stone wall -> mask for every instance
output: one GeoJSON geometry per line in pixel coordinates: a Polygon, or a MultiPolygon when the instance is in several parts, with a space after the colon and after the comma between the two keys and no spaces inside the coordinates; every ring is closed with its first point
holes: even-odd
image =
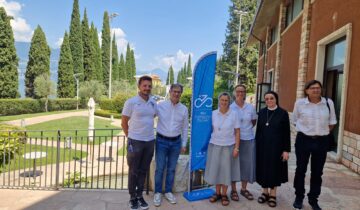
{"type": "Polygon", "coordinates": [[[346,131],[344,131],[343,146],[343,152],[341,162],[347,167],[360,174],[360,135],[346,131]]]}

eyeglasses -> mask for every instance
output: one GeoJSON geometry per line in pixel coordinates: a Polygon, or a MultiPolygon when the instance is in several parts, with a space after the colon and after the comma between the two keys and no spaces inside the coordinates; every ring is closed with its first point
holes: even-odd
{"type": "Polygon", "coordinates": [[[308,89],[313,90],[320,90],[322,88],[320,87],[311,87],[308,89]]]}

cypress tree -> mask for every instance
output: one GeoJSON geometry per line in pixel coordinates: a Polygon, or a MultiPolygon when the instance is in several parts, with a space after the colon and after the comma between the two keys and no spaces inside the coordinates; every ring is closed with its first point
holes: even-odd
{"type": "Polygon", "coordinates": [[[88,81],[96,79],[97,75],[96,76],[95,61],[94,59],[95,55],[95,49],[93,45],[92,35],[91,35],[89,27],[86,9],[84,11],[84,17],[82,21],[82,33],[83,47],[83,51],[84,59],[83,57],[84,71],[84,81],[88,81]]]}
{"type": "Polygon", "coordinates": [[[102,61],[103,81],[106,88],[107,89],[108,89],[109,83],[109,72],[110,52],[110,29],[108,12],[106,10],[104,13],[103,19],[102,38],[101,46],[102,54],[102,61]]]}
{"type": "Polygon", "coordinates": [[[119,80],[125,80],[127,79],[126,75],[125,66],[125,62],[123,54],[121,52],[120,59],[118,67],[119,75],[119,80]]]}
{"type": "Polygon", "coordinates": [[[130,83],[131,76],[132,74],[131,65],[131,51],[129,43],[128,42],[127,46],[126,54],[125,63],[126,81],[127,79],[130,83]]]}
{"type": "Polygon", "coordinates": [[[78,0],[74,0],[73,5],[73,9],[71,19],[69,38],[70,46],[73,60],[74,68],[74,73],[81,73],[80,78],[79,76],[80,81],[82,81],[84,77],[83,60],[83,52],[82,33],[82,29],[80,19],[79,5],[78,0]]]}
{"type": "Polygon", "coordinates": [[[0,98],[15,98],[19,96],[18,89],[18,69],[17,71],[18,63],[18,57],[17,57],[12,28],[10,24],[10,17],[6,13],[5,9],[2,7],[0,7],[0,67],[0,98]]]}
{"type": "Polygon", "coordinates": [[[177,77],[177,81],[176,79],[177,83],[182,84],[181,77],[181,75],[182,69],[178,72],[177,77]]]}
{"type": "Polygon", "coordinates": [[[117,46],[115,38],[115,33],[113,34],[112,45],[112,81],[118,81],[119,79],[118,62],[119,62],[117,46]]]}
{"type": "Polygon", "coordinates": [[[29,57],[26,69],[25,78],[25,89],[26,97],[35,97],[34,88],[34,81],[36,77],[45,73],[50,75],[50,48],[47,44],[46,38],[44,33],[39,25],[38,25],[34,32],[32,39],[29,53],[29,57]]]}
{"type": "Polygon", "coordinates": [[[102,63],[102,59],[101,50],[99,42],[98,33],[97,29],[94,25],[92,22],[90,30],[91,31],[93,44],[95,51],[94,58],[93,58],[95,66],[96,76],[96,80],[100,81],[101,84],[103,84],[103,78],[102,63]]]}
{"type": "Polygon", "coordinates": [[[189,55],[188,59],[187,68],[187,77],[192,77],[191,61],[191,56],[189,55]]]}
{"type": "Polygon", "coordinates": [[[174,70],[172,66],[172,64],[169,69],[167,78],[166,79],[166,84],[169,85],[174,84],[174,70]],[[169,78],[170,76],[170,80],[169,78]]]}
{"type": "Polygon", "coordinates": [[[63,42],[61,48],[59,61],[58,70],[57,96],[60,98],[73,98],[75,95],[75,80],[73,76],[74,75],[73,66],[73,61],[71,55],[71,51],[69,41],[69,37],[66,31],[64,37],[63,42]]]}
{"type": "Polygon", "coordinates": [[[131,56],[131,70],[132,74],[130,79],[130,83],[133,84],[136,82],[135,76],[136,74],[136,66],[134,52],[132,49],[130,54],[131,56]]]}

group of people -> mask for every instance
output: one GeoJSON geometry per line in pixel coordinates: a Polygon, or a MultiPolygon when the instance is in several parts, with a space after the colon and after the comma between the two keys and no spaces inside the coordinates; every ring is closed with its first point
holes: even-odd
{"type": "MultiPolygon", "coordinates": [[[[257,199],[259,203],[266,203],[271,207],[277,207],[277,188],[288,181],[288,160],[291,149],[290,122],[288,112],[279,106],[279,95],[273,91],[267,91],[264,95],[266,107],[262,109],[256,114],[254,107],[245,101],[246,89],[245,85],[237,85],[234,90],[235,101],[231,104],[231,97],[229,93],[220,93],[219,98],[219,108],[212,113],[212,132],[208,147],[207,159],[205,173],[205,180],[210,184],[216,186],[216,193],[208,200],[213,203],[220,200],[222,205],[226,207],[230,203],[227,190],[231,184],[230,199],[236,201],[240,200],[236,186],[236,182],[241,182],[240,194],[249,200],[254,200],[253,196],[247,189],[247,183],[257,182],[262,188],[261,194],[257,199]],[[256,133],[252,130],[256,124],[256,133]]],[[[315,79],[306,83],[304,91],[305,97],[297,100],[294,107],[292,121],[296,128],[297,133],[295,142],[296,164],[296,169],[294,181],[295,194],[296,196],[292,206],[296,209],[302,209],[305,190],[304,181],[308,163],[311,157],[311,167],[310,190],[308,194],[308,202],[313,210],[322,210],[318,203],[318,198],[321,192],[322,176],[324,166],[329,145],[329,134],[337,122],[332,100],[321,96],[322,84],[315,79]]]]}
{"type": "MultiPolygon", "coordinates": [[[[287,163],[291,149],[290,122],[288,112],[279,106],[279,98],[277,93],[272,91],[266,92],[264,96],[266,107],[256,113],[254,106],[246,102],[246,87],[242,85],[237,85],[234,90],[235,101],[231,103],[232,96],[228,93],[221,93],[218,97],[218,109],[212,112],[212,131],[208,147],[204,181],[215,186],[217,192],[208,200],[213,203],[220,201],[223,206],[229,206],[228,187],[231,187],[230,198],[234,201],[240,201],[238,192],[248,200],[253,200],[254,196],[247,188],[248,183],[257,182],[262,188],[261,194],[257,199],[259,203],[266,203],[271,207],[277,207],[276,193],[279,186],[288,181],[288,168],[287,163]],[[236,182],[241,182],[241,190],[237,191],[236,182]],[[256,132],[252,131],[256,124],[256,132]]],[[[148,76],[142,76],[138,82],[138,95],[126,101],[122,113],[122,127],[127,138],[127,158],[129,169],[129,190],[130,198],[129,205],[131,209],[148,209],[149,207],[142,195],[146,174],[149,169],[155,147],[155,179],[154,206],[160,206],[162,201],[163,184],[163,174],[166,167],[166,175],[164,196],[170,203],[175,204],[177,200],[171,191],[174,180],[176,164],[180,153],[186,151],[188,127],[188,108],[179,102],[184,87],[178,84],[171,85],[170,92],[170,99],[157,104],[150,96],[152,87],[152,79],[148,76]],[[158,118],[155,138],[153,129],[155,116],[158,118]]],[[[317,200],[321,191],[322,175],[328,147],[328,134],[337,122],[332,100],[321,96],[322,85],[319,81],[313,80],[306,83],[304,91],[305,97],[296,101],[293,112],[293,120],[297,133],[295,145],[296,161],[296,169],[294,181],[295,195],[294,208],[302,210],[305,191],[304,181],[308,163],[311,158],[311,167],[310,190],[308,194],[308,201],[313,210],[321,210],[317,200]]]]}

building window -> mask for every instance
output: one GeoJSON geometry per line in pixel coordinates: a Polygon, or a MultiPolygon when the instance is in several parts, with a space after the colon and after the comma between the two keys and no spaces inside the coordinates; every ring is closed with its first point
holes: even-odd
{"type": "Polygon", "coordinates": [[[277,38],[278,31],[278,27],[276,26],[272,28],[271,27],[270,34],[270,46],[274,43],[276,42],[277,38]]]}
{"type": "Polygon", "coordinates": [[[286,27],[292,23],[295,18],[299,15],[303,8],[304,0],[289,0],[289,3],[287,7],[286,8],[286,27]]]}

